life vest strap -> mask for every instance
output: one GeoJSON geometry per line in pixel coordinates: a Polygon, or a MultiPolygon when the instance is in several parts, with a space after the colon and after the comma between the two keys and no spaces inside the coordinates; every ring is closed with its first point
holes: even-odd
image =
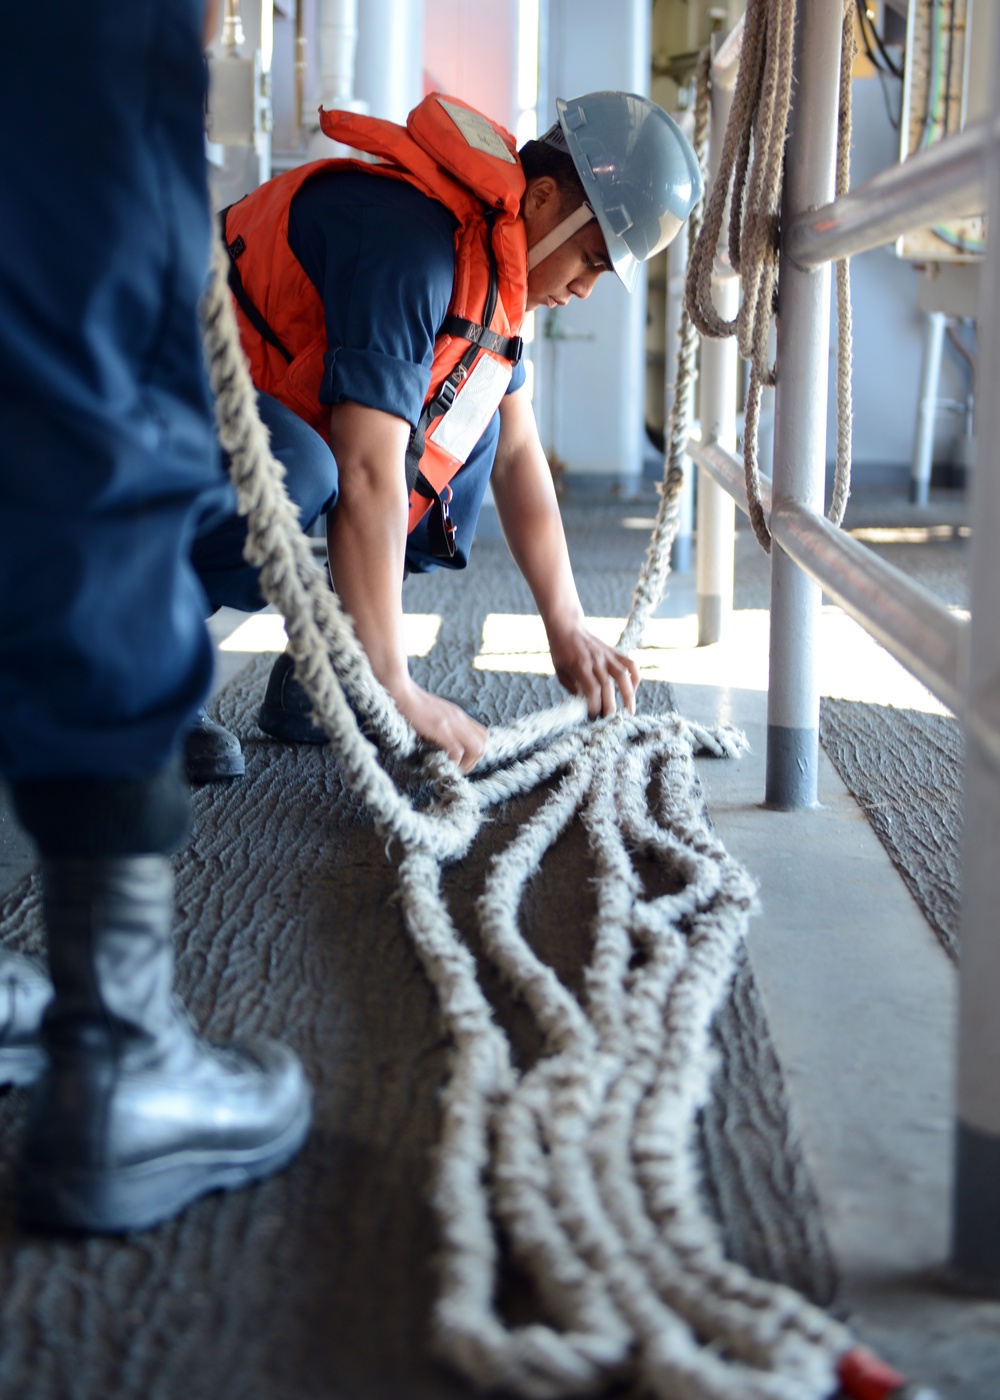
{"type": "Polygon", "coordinates": [[[405,459],[406,481],[408,494],[415,489],[429,499],[435,499],[438,494],[420,471],[420,464],[425,449],[426,433],[434,419],[448,412],[455,402],[459,386],[468,373],[478,354],[478,348],[474,345],[466,351],[458,365],[439,387],[433,399],[425,405],[415,427],[411,430],[405,459]]]}
{"type": "Polygon", "coordinates": [[[506,337],[472,321],[453,315],[448,315],[442,325],[441,331],[446,334],[464,339],[505,359],[515,366],[520,362],[523,354],[523,340],[521,336],[506,337]]]}
{"type": "Polygon", "coordinates": [[[229,258],[228,285],[235,299],[249,321],[265,341],[278,351],[290,365],[295,357],[285,346],[253,302],[246,291],[237,263],[238,259],[247,248],[241,234],[230,244],[226,234],[226,221],[229,210],[232,206],[228,206],[218,214],[222,236],[229,258]]]}

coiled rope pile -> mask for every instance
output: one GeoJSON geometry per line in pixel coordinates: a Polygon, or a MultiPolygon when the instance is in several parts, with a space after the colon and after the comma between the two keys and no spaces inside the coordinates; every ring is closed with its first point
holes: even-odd
{"type": "MultiPolygon", "coordinates": [[[[836,1392],[838,1368],[854,1344],[848,1330],[786,1287],[760,1281],[726,1259],[699,1196],[692,1129],[711,1082],[709,1032],[755,901],[754,886],[705,823],[693,762],[696,754],[736,755],[744,742],[731,728],[704,729],[673,714],[586,722],[586,705],[578,698],[490,733],[486,756],[467,778],[438,750],[426,750],[381,689],[301,531],[258,416],[228,292],[226,253],[218,246],[205,307],[206,344],[222,442],[249,530],[247,558],[261,569],[262,592],[285,616],[289,650],[349,786],[364,799],[386,844],[399,850],[398,877],[406,927],[436,993],[454,1051],[441,1105],[442,1125],[434,1198],[442,1239],[441,1290],[433,1312],[439,1352],[477,1385],[532,1397],[591,1394],[625,1378],[668,1400],[822,1400],[836,1392]],[[490,806],[547,782],[549,795],[492,867],[478,905],[482,946],[536,1020],[545,1047],[532,1067],[519,1067],[479,985],[474,958],[450,918],[441,890],[441,870],[467,853],[490,806]],[[517,913],[524,885],[557,835],[578,818],[588,833],[600,889],[583,1000],[573,996],[520,936],[517,913]],[[498,1225],[545,1307],[546,1321],[510,1328],[497,1312],[498,1225]],[[679,893],[646,897],[631,853],[656,859],[679,893]],[[418,808],[406,794],[409,780],[434,794],[418,808]]],[[[620,645],[632,649],[662,592],[677,516],[678,463],[673,452],[653,537],[620,645]]]]}

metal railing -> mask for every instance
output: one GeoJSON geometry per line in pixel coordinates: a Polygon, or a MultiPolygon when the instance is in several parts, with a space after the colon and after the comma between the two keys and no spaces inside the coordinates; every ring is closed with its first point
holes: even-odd
{"type": "MultiPolygon", "coordinates": [[[[765,804],[786,810],[816,806],[819,757],[819,699],[815,661],[822,588],[963,721],[966,737],[965,811],[952,1269],[959,1280],[1000,1293],[1000,933],[995,916],[997,855],[1000,845],[1000,562],[1000,476],[992,459],[992,445],[1000,440],[1000,394],[985,392],[978,427],[980,450],[973,488],[971,621],[955,615],[923,588],[824,519],[831,261],[879,246],[905,232],[984,208],[989,193],[989,230],[1000,226],[1000,81],[992,116],[838,197],[834,196],[842,7],[827,0],[799,0],[793,102],[785,165],[772,478],[764,490],[773,541],[765,804]]],[[[723,490],[745,509],[744,465],[733,455],[713,406],[730,374],[704,341],[701,375],[702,441],[691,440],[687,450],[700,469],[699,495],[723,490]]],[[[985,266],[979,374],[987,387],[1000,380],[1000,263],[992,237],[985,266]]],[[[699,511],[698,554],[707,556],[698,575],[700,642],[716,640],[702,618],[717,611],[713,595],[703,595],[701,579],[725,577],[717,556],[733,552],[729,526],[714,529],[699,511]]],[[[993,74],[1000,74],[1000,25],[995,36],[993,74]]]]}

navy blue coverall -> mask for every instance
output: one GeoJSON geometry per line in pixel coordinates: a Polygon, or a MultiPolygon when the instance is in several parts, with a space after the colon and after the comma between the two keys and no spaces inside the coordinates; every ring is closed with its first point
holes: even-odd
{"type": "Polygon", "coordinates": [[[140,779],[165,767],[207,691],[212,667],[205,599],[188,557],[197,522],[222,503],[222,482],[196,308],[204,287],[212,232],[204,159],[205,63],[200,42],[205,0],[55,0],[4,7],[5,74],[0,90],[0,404],[0,774],[14,784],[41,779],[140,779]]]}

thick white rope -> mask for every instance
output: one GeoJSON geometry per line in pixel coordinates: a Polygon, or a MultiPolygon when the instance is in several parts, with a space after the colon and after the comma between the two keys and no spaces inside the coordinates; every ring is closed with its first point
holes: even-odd
{"type": "MultiPolygon", "coordinates": [[[[712,1078],[710,1029],[755,901],[753,884],[706,827],[694,755],[736,755],[744,740],[731,728],[704,729],[677,716],[616,716],[587,725],[584,703],[576,699],[491,733],[486,758],[467,778],[438,750],[425,750],[388,700],[301,533],[258,415],[226,283],[226,253],[219,245],[205,307],[206,342],[222,444],[230,455],[240,511],[249,521],[248,559],[260,567],[263,593],[283,613],[296,669],[351,788],[365,800],[385,841],[398,843],[400,896],[408,932],[436,993],[454,1049],[445,1088],[434,1197],[443,1243],[435,1326],[440,1354],[478,1385],[537,1397],[592,1393],[621,1378],[641,1380],[650,1394],[672,1400],[821,1400],[834,1392],[837,1358],[852,1345],[848,1331],[787,1288],[759,1281],[725,1258],[698,1193],[694,1127],[712,1078]],[[476,962],[451,920],[441,892],[441,869],[467,852],[488,806],[549,781],[555,785],[509,847],[494,859],[479,905],[480,937],[486,954],[533,1015],[545,1045],[535,1065],[519,1066],[478,982],[476,962]],[[590,947],[582,1001],[533,953],[518,925],[523,886],[559,835],[580,818],[600,877],[594,928],[581,931],[581,956],[590,947]],[[497,1313],[498,1225],[544,1303],[546,1320],[513,1329],[497,1313]],[[632,853],[650,855],[678,893],[646,895],[632,853]],[[404,786],[430,780],[435,797],[417,812],[404,786]],[[378,747],[360,734],[356,714],[377,737],[378,747]]],[[[651,545],[624,637],[633,648],[662,591],[676,520],[676,472],[662,493],[658,541],[651,545]]],[[[681,415],[692,396],[678,390],[681,415]]]]}

